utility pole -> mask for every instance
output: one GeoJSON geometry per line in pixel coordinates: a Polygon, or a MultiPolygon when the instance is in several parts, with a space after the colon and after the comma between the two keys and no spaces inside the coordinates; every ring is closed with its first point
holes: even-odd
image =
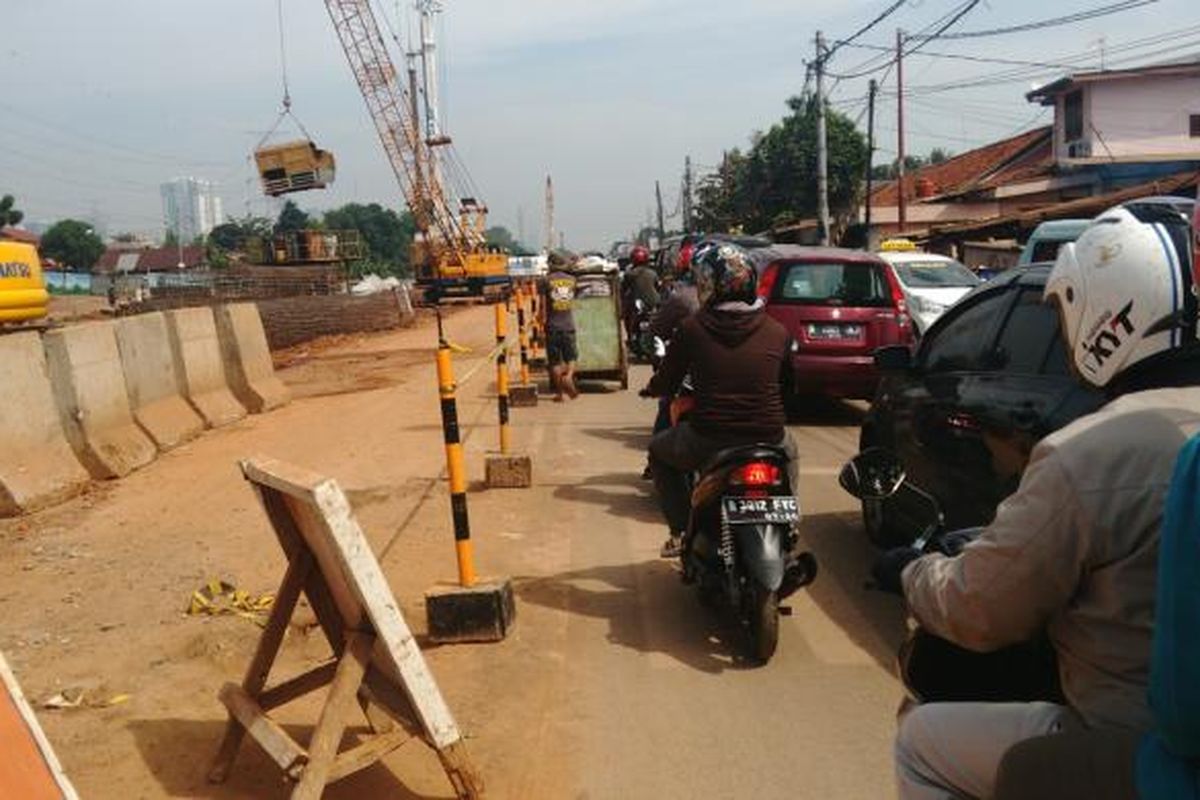
{"type": "Polygon", "coordinates": [[[547,175],[546,181],[545,192],[544,241],[547,254],[553,251],[555,246],[554,223],[554,201],[553,188],[551,176],[547,175]]]}
{"type": "Polygon", "coordinates": [[[865,180],[866,189],[865,216],[866,247],[870,250],[871,240],[873,169],[875,118],[875,107],[878,85],[876,79],[871,79],[869,83],[868,114],[868,156],[865,180]]]}
{"type": "Polygon", "coordinates": [[[828,163],[826,117],[824,90],[824,68],[825,48],[823,35],[819,30],[816,35],[816,59],[815,63],[816,75],[817,135],[817,183],[819,230],[819,243],[827,247],[830,243],[830,219],[828,189],[828,163]]]}
{"type": "Polygon", "coordinates": [[[517,211],[518,241],[524,248],[526,239],[525,214],[524,207],[519,205],[517,211]]]}
{"type": "Polygon", "coordinates": [[[901,233],[907,228],[907,203],[905,193],[905,157],[904,92],[903,65],[903,31],[898,29],[896,37],[897,106],[898,160],[897,175],[898,197],[898,228],[901,233]]]}
{"type": "Polygon", "coordinates": [[[661,189],[659,181],[655,181],[655,188],[657,208],[657,225],[658,241],[659,247],[665,238],[664,217],[664,213],[661,189]]]}
{"type": "Polygon", "coordinates": [[[693,211],[692,206],[693,180],[691,160],[690,155],[685,157],[685,166],[682,201],[682,205],[683,227],[684,233],[692,233],[692,215],[693,211]]]}

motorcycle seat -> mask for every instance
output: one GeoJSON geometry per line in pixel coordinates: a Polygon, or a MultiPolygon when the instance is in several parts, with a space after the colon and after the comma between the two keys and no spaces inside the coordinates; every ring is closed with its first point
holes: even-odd
{"type": "Polygon", "coordinates": [[[724,449],[715,454],[702,468],[702,472],[711,472],[736,462],[746,462],[760,460],[776,461],[786,464],[789,460],[787,452],[782,446],[761,444],[741,445],[724,449]]]}

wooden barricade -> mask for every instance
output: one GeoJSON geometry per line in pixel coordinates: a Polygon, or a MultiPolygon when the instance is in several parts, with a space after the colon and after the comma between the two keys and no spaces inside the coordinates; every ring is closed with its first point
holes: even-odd
{"type": "Polygon", "coordinates": [[[318,799],[328,784],[369,766],[414,737],[429,744],[437,753],[458,799],[479,800],[484,797],[482,781],[467,753],[463,738],[340,487],[330,479],[272,460],[241,462],[243,474],[256,490],[289,563],[269,619],[241,686],[227,683],[218,695],[230,713],[229,725],[209,777],[214,783],[226,780],[244,735],[249,734],[295,783],[292,800],[318,799]],[[267,687],[268,677],[301,592],[306,597],[335,655],[335,659],[303,674],[267,687]],[[307,749],[295,741],[266,712],[328,686],[325,701],[307,749]],[[347,751],[338,750],[352,710],[357,705],[365,715],[372,734],[347,751]]]}

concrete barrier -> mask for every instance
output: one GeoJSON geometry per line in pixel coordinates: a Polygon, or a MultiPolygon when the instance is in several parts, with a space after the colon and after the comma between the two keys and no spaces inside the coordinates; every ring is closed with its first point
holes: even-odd
{"type": "Polygon", "coordinates": [[[103,321],[74,325],[48,332],[43,341],[53,392],[68,441],[87,470],[96,478],[122,477],[152,461],[157,453],[154,443],[134,422],[117,345],[114,321],[103,321]]]}
{"type": "Polygon", "coordinates": [[[246,417],[247,411],[234,397],[227,384],[213,312],[209,307],[165,311],[172,354],[184,396],[199,413],[209,427],[219,427],[246,417]]]}
{"type": "Polygon", "coordinates": [[[183,398],[170,344],[165,317],[160,311],[123,318],[116,322],[116,337],[129,398],[134,418],[161,450],[168,450],[198,436],[204,429],[204,421],[183,398]]]}
{"type": "Polygon", "coordinates": [[[82,491],[90,478],[67,442],[55,404],[40,337],[36,332],[0,335],[0,517],[29,512],[60,502],[82,491]]]}
{"type": "Polygon", "coordinates": [[[286,404],[291,399],[288,390],[274,374],[274,368],[259,312],[254,303],[238,303],[215,307],[214,311],[226,376],[234,396],[252,413],[263,413],[286,404]]]}

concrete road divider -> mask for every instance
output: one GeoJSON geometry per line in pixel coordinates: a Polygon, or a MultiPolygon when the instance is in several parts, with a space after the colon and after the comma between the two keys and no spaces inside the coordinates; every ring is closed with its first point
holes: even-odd
{"type": "Polygon", "coordinates": [[[67,442],[53,397],[40,337],[36,332],[0,336],[0,517],[29,512],[57,503],[79,493],[88,483],[89,477],[67,442]]]}
{"type": "Polygon", "coordinates": [[[96,478],[122,477],[152,461],[156,454],[155,443],[134,423],[117,346],[114,321],[102,321],[69,326],[48,332],[43,341],[53,392],[68,441],[87,470],[96,478]]]}
{"type": "Polygon", "coordinates": [[[165,317],[160,311],[122,318],[116,322],[116,337],[129,398],[135,421],[147,432],[161,450],[168,450],[198,436],[204,428],[203,420],[182,397],[180,381],[172,355],[165,317]]]}
{"type": "Polygon", "coordinates": [[[208,427],[219,427],[246,417],[247,411],[234,397],[227,384],[213,311],[207,307],[165,311],[172,354],[183,395],[199,413],[208,427]]]}
{"type": "Polygon", "coordinates": [[[214,311],[226,376],[234,396],[252,413],[263,413],[286,404],[291,399],[288,390],[275,375],[273,364],[259,312],[253,303],[238,303],[215,307],[214,311]]]}

